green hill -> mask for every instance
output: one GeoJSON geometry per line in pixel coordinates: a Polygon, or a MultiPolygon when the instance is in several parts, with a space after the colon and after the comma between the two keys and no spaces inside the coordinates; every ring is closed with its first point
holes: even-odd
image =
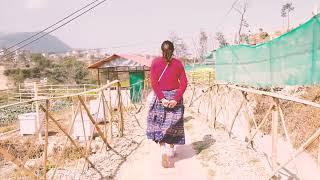
{"type": "MultiPolygon", "coordinates": [[[[23,48],[25,50],[30,50],[30,51],[35,53],[48,52],[65,52],[71,50],[71,47],[66,44],[58,38],[52,35],[48,35],[44,37],[35,42],[30,45],[23,48]]],[[[23,40],[37,33],[38,32],[18,32],[20,33],[16,33],[6,34],[0,33],[0,48],[9,47],[14,44],[23,40]]],[[[20,46],[24,44],[19,45],[20,46]]]]}

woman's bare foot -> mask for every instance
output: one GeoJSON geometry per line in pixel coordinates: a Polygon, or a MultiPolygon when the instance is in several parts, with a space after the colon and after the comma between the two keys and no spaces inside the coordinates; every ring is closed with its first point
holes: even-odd
{"type": "Polygon", "coordinates": [[[165,168],[169,168],[170,164],[170,162],[167,154],[162,154],[162,166],[165,168]]]}
{"type": "Polygon", "coordinates": [[[175,153],[174,146],[175,145],[171,144],[170,145],[167,149],[167,153],[170,158],[171,156],[171,158],[175,156],[175,153]]]}
{"type": "Polygon", "coordinates": [[[162,160],[162,166],[165,168],[169,168],[170,164],[169,158],[166,152],[165,146],[164,142],[163,145],[161,142],[160,147],[161,154],[162,160]]]}

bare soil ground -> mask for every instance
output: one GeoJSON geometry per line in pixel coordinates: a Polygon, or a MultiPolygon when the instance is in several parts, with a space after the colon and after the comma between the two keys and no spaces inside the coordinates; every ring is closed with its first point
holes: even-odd
{"type": "Polygon", "coordinates": [[[262,155],[245,147],[245,144],[237,140],[230,139],[225,131],[221,129],[214,131],[210,129],[204,117],[202,117],[187,110],[185,118],[185,125],[187,142],[186,145],[178,146],[176,151],[177,155],[175,158],[171,159],[173,166],[168,169],[161,168],[159,146],[151,141],[144,141],[143,146],[136,151],[124,164],[121,168],[116,178],[121,180],[132,179],[168,179],[172,180],[179,179],[197,179],[201,180],[212,179],[250,179],[254,180],[259,179],[267,179],[267,172],[265,168],[264,163],[260,161],[262,155]]]}
{"type": "MultiPolygon", "coordinates": [[[[290,138],[292,139],[293,147],[297,148],[303,143],[320,127],[320,123],[319,119],[320,115],[320,109],[313,107],[289,101],[281,100],[280,105],[283,111],[290,138]]],[[[298,87],[291,91],[287,91],[283,90],[279,92],[287,95],[296,96],[303,99],[311,101],[316,103],[320,103],[320,87],[314,86],[316,87],[298,87]]],[[[251,101],[255,101],[257,105],[255,109],[254,115],[258,122],[262,120],[272,100],[270,97],[268,97],[257,95],[250,95],[249,97],[251,101]]],[[[319,138],[309,146],[307,150],[316,158],[317,157],[319,142],[320,144],[320,138],[319,138]]],[[[262,129],[263,133],[270,134],[271,128],[271,116],[269,116],[268,123],[262,129]]],[[[279,129],[279,130],[284,137],[284,133],[283,129],[279,129]]]]}

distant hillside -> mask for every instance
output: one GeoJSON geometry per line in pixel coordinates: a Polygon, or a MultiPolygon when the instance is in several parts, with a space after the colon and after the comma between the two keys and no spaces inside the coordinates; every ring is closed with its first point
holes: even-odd
{"type": "MultiPolygon", "coordinates": [[[[58,38],[54,36],[50,35],[48,35],[40,39],[34,43],[24,48],[23,49],[38,53],[43,52],[63,52],[71,50],[71,47],[66,44],[58,38]]],[[[22,33],[18,33],[6,34],[0,33],[0,48],[7,47],[8,47],[29,37],[38,32],[20,32],[22,33]]]]}

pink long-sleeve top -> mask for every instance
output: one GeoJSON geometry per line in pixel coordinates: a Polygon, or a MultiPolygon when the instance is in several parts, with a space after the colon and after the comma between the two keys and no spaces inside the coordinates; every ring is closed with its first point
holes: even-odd
{"type": "Polygon", "coordinates": [[[152,87],[156,95],[159,100],[163,99],[165,97],[162,91],[169,90],[177,90],[174,100],[178,102],[182,99],[184,93],[187,87],[187,79],[184,67],[181,61],[177,59],[173,58],[168,67],[161,78],[159,82],[158,81],[161,74],[165,68],[167,64],[167,63],[164,58],[160,57],[159,58],[155,58],[152,62],[150,70],[152,87]]]}

